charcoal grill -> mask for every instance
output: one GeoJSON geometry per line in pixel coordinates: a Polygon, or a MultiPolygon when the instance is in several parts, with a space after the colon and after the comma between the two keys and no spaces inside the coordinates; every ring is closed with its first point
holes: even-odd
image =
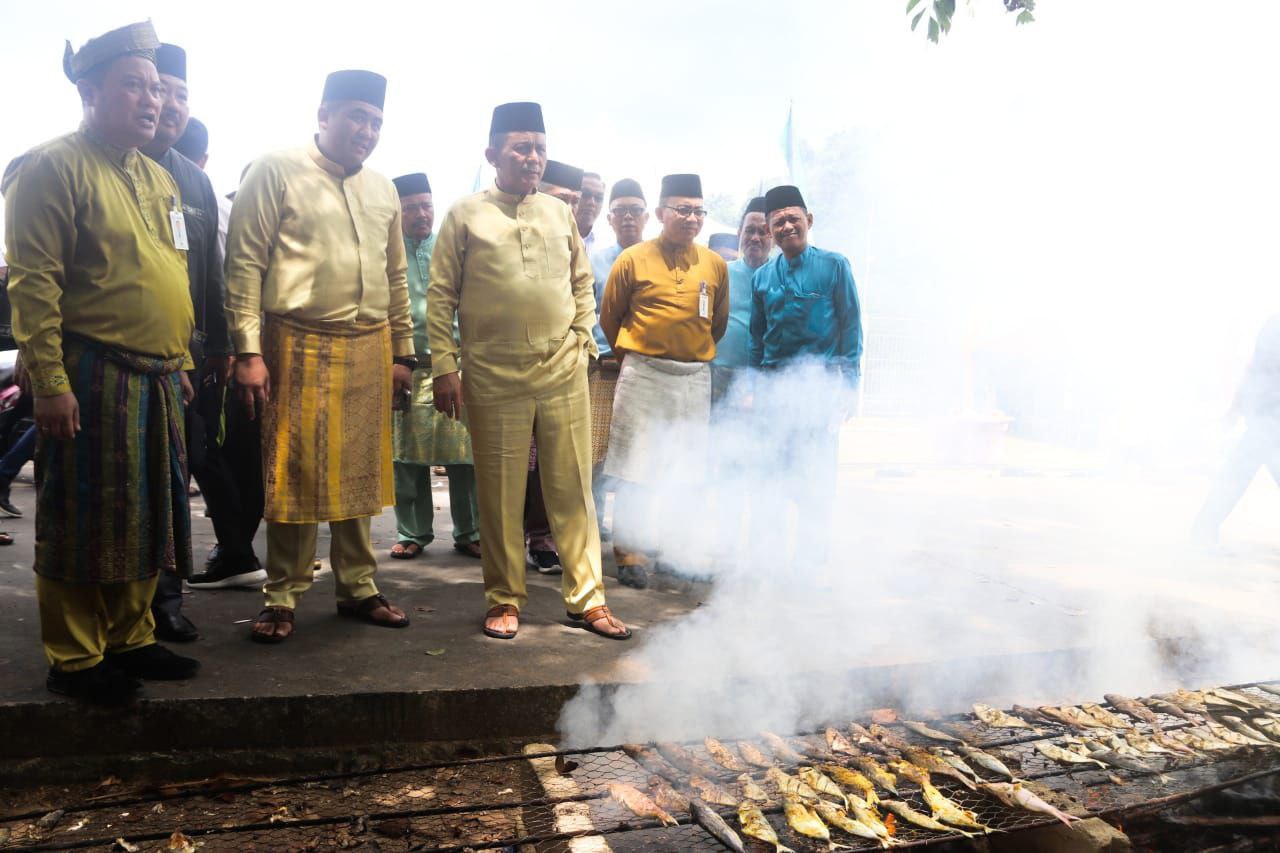
{"type": "MultiPolygon", "coordinates": [[[[423,763],[386,770],[327,774],[279,780],[176,786],[130,796],[112,796],[68,805],[53,828],[38,828],[39,811],[0,818],[0,850],[108,849],[118,837],[145,848],[168,839],[175,829],[202,843],[203,851],[355,847],[376,836],[381,848],[444,852],[513,848],[539,851],[724,850],[721,844],[684,814],[675,828],[637,817],[607,796],[606,783],[623,781],[643,790],[651,773],[614,746],[423,763]],[[557,756],[576,765],[564,775],[551,768],[557,756]]],[[[1169,779],[1165,783],[1149,772],[1061,767],[1034,750],[1035,742],[1071,734],[1063,725],[1037,723],[1043,732],[1005,735],[963,715],[940,720],[971,744],[994,752],[1055,805],[1078,816],[1122,820],[1253,779],[1280,773],[1280,749],[1258,748],[1194,757],[1149,758],[1169,779]]],[[[994,830],[1008,833],[1056,823],[1051,817],[1006,807],[987,794],[970,791],[947,777],[933,777],[937,788],[994,830]]],[[[898,821],[899,846],[919,847],[959,840],[959,835],[932,832],[898,821]]],[[[784,843],[800,852],[823,849],[821,845],[793,834],[776,806],[764,812],[784,843]]],[[[821,734],[788,737],[793,748],[843,764],[841,755],[827,753],[821,734]]],[[[914,808],[929,813],[914,785],[904,782],[899,791],[914,808]]],[[[833,837],[855,849],[878,849],[874,843],[833,832],[833,837]]],[[[1276,698],[1247,684],[1230,688],[1272,702],[1276,698]]],[[[924,745],[926,741],[898,725],[890,725],[902,738],[924,745]]],[[[1191,724],[1159,714],[1169,732],[1191,724]]],[[[685,744],[699,759],[713,763],[701,744],[685,744]]],[[[736,830],[734,810],[721,806],[720,812],[736,830]]],[[[729,784],[735,775],[724,770],[718,780],[729,784]]]]}

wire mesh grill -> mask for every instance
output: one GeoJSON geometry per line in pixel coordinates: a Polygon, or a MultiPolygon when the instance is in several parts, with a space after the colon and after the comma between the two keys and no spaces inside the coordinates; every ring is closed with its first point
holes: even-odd
{"type": "MultiPolygon", "coordinates": [[[[688,773],[674,770],[664,759],[639,763],[618,747],[437,762],[383,771],[339,774],[285,780],[180,784],[130,796],[99,797],[65,807],[58,820],[41,822],[38,812],[0,819],[0,850],[107,848],[119,837],[144,849],[155,849],[176,830],[201,843],[201,850],[357,849],[376,841],[379,849],[449,851],[514,848],[539,851],[722,850],[725,846],[681,812],[679,826],[665,827],[609,798],[607,784],[624,782],[642,791],[656,768],[687,792],[688,773]],[[555,765],[556,754],[575,765],[562,773],[555,765]]],[[[965,716],[930,722],[997,756],[1047,802],[1078,816],[1116,814],[1256,774],[1280,771],[1280,748],[1248,748],[1205,756],[1146,756],[1154,772],[1057,764],[1034,749],[1037,741],[1060,741],[1073,733],[1063,725],[1043,724],[1040,731],[989,728],[965,716]]],[[[993,831],[1011,832],[1053,822],[1053,817],[1006,806],[986,792],[972,791],[947,777],[932,777],[941,793],[993,831]]],[[[684,744],[684,748],[706,777],[740,797],[736,773],[719,767],[703,744],[684,744]]],[[[851,765],[850,757],[829,751],[821,734],[788,737],[787,742],[811,762],[851,765]]],[[[783,843],[799,851],[826,849],[826,845],[793,833],[776,801],[761,808],[783,843]]],[[[897,842],[924,845],[958,838],[897,820],[897,842]]],[[[924,815],[932,813],[915,784],[899,779],[899,798],[924,815]]],[[[876,849],[877,843],[832,830],[833,839],[854,849],[876,849]]],[[[886,727],[915,745],[929,742],[895,723],[886,727]]],[[[1277,702],[1277,698],[1255,688],[1232,688],[1259,701],[1277,702]]],[[[730,826],[739,828],[733,807],[714,806],[730,826]]],[[[1187,721],[1160,715],[1168,732],[1190,725],[1187,721]]],[[[772,794],[763,770],[753,767],[748,775],[772,794]]],[[[981,780],[998,781],[995,776],[975,766],[981,780]]],[[[1137,722],[1137,730],[1150,734],[1150,726],[1137,722]]]]}

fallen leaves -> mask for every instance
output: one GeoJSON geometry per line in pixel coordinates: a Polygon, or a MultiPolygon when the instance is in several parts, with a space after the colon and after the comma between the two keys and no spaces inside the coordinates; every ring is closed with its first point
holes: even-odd
{"type": "Polygon", "coordinates": [[[198,844],[193,842],[180,830],[175,830],[170,837],[166,845],[160,849],[166,853],[194,853],[197,848],[198,844]]]}

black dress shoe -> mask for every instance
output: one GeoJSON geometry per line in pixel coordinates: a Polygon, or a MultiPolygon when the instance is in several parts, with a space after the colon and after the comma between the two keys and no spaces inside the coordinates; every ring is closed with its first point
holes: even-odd
{"type": "Polygon", "coordinates": [[[0,495],[0,512],[10,517],[21,518],[23,514],[20,509],[13,504],[10,498],[9,492],[6,488],[0,495]]]}
{"type": "Polygon", "coordinates": [[[180,656],[162,646],[155,644],[150,644],[128,652],[107,654],[105,660],[110,667],[133,677],[146,680],[181,680],[193,677],[200,668],[200,662],[194,659],[180,656]]]}
{"type": "Polygon", "coordinates": [[[190,620],[180,612],[173,612],[153,610],[153,617],[155,621],[155,634],[161,639],[171,642],[192,642],[200,636],[198,630],[190,620]]]}
{"type": "Polygon", "coordinates": [[[72,697],[95,704],[106,705],[118,705],[126,703],[135,697],[141,685],[137,679],[125,672],[114,668],[104,661],[90,668],[73,672],[64,672],[51,667],[46,680],[47,689],[56,694],[72,697]]]}

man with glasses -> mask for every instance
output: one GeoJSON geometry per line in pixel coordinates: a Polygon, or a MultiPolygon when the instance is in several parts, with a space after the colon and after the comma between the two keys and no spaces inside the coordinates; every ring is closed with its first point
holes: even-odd
{"type": "Polygon", "coordinates": [[[578,230],[589,256],[597,249],[596,234],[593,229],[604,202],[605,183],[600,175],[594,172],[585,172],[581,184],[580,200],[575,212],[575,217],[578,230]]]}
{"type": "Polygon", "coordinates": [[[765,215],[765,197],[759,196],[750,200],[741,218],[738,235],[739,257],[727,265],[730,277],[729,322],[724,336],[717,344],[716,356],[713,362],[713,399],[718,400],[724,396],[735,373],[749,364],[752,276],[768,259],[772,246],[772,238],[765,215]]]}
{"type": "Polygon", "coordinates": [[[593,491],[597,515],[603,536],[607,535],[604,526],[604,503],[607,492],[612,490],[609,479],[603,474],[602,465],[607,452],[615,389],[620,365],[619,359],[614,356],[598,320],[603,291],[614,262],[622,251],[640,242],[648,217],[643,190],[637,181],[628,178],[617,182],[610,193],[607,220],[615,235],[616,243],[598,250],[591,258],[594,279],[597,319],[593,332],[600,354],[589,375],[589,389],[591,398],[593,491]]]}
{"type": "Polygon", "coordinates": [[[614,512],[614,550],[620,582],[639,587],[647,586],[650,558],[641,549],[659,536],[675,536],[682,547],[691,548],[698,542],[695,520],[700,517],[695,504],[705,480],[711,393],[710,363],[728,323],[729,284],[727,266],[721,257],[694,242],[706,218],[700,177],[691,173],[663,177],[658,216],[663,228],[659,237],[624,250],[612,267],[601,305],[600,324],[614,351],[624,356],[617,386],[604,474],[620,480],[614,512]]]}

